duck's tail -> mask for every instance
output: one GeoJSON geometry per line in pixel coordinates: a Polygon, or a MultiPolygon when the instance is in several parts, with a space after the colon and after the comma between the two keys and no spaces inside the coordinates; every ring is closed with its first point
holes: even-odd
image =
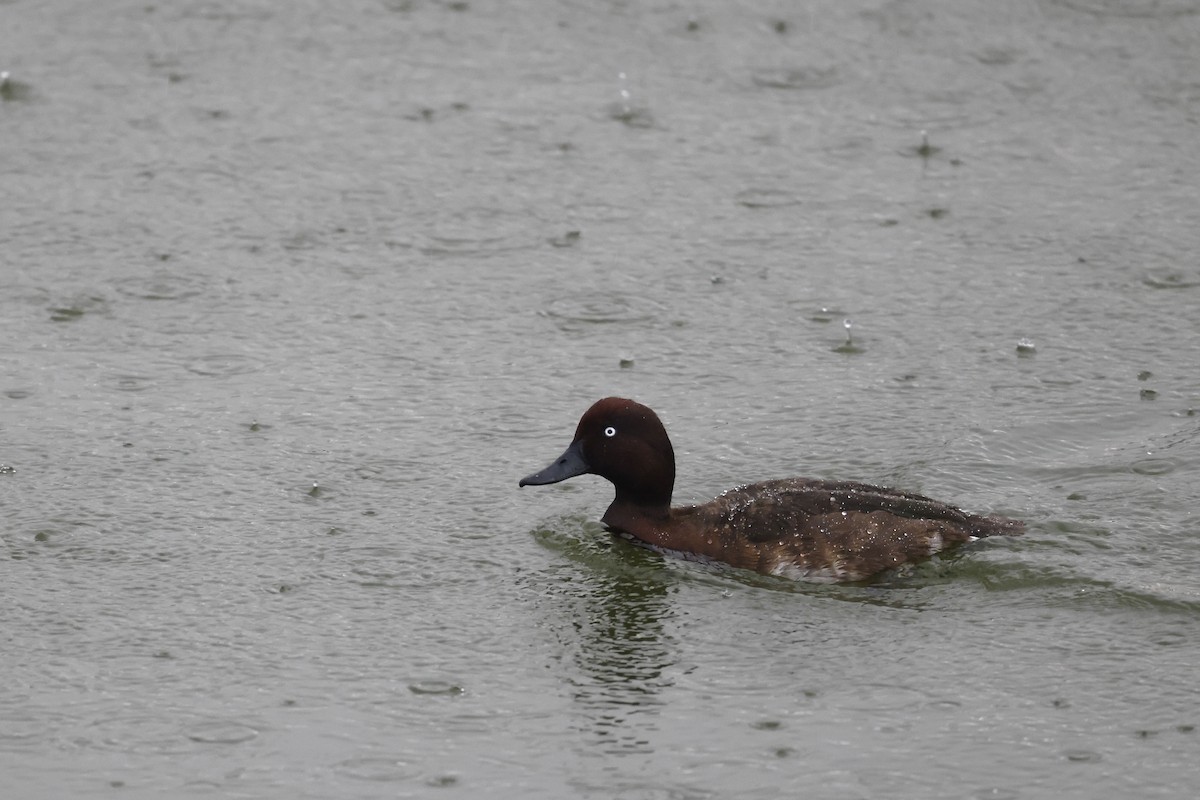
{"type": "Polygon", "coordinates": [[[1025,523],[1020,520],[997,516],[972,516],[970,520],[971,536],[978,538],[994,536],[1015,536],[1023,534],[1025,530],[1025,523]]]}

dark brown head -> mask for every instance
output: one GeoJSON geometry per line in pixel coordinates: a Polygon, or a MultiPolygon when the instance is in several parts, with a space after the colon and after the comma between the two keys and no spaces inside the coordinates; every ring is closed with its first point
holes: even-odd
{"type": "Polygon", "coordinates": [[[610,397],[596,402],[580,419],[573,441],[560,458],[541,471],[521,479],[519,486],[556,483],[581,474],[596,474],[610,481],[616,489],[616,504],[631,504],[650,510],[665,512],[670,503],[675,473],[673,449],[661,421],[651,409],[632,400],[610,397]]]}

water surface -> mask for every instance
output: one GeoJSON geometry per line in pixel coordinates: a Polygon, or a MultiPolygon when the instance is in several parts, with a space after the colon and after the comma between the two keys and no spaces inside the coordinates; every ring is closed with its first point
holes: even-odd
{"type": "Polygon", "coordinates": [[[1198,495],[1200,236],[1200,15],[1192,3],[1113,0],[1008,3],[582,3],[298,2],[79,3],[4,3],[0,241],[0,539],[3,545],[0,765],[10,797],[827,797],[998,798],[1191,797],[1200,756],[1198,495]],[[988,542],[868,586],[812,587],[662,558],[609,539],[597,522],[611,494],[599,478],[518,491],[515,482],[562,451],[582,410],[604,394],[631,395],[659,410],[677,446],[679,503],[704,500],[736,483],[799,474],[875,481],[1028,520],[1024,539],[988,542]]]}

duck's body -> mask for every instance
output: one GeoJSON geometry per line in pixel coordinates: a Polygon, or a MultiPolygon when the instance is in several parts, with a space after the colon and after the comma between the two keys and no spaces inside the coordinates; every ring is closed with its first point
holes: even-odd
{"type": "Polygon", "coordinates": [[[987,536],[1020,534],[1025,526],[1018,520],[973,515],[927,497],[859,483],[800,478],[766,481],[729,490],[707,504],[670,508],[674,479],[674,453],[661,422],[652,410],[631,400],[607,398],[596,403],[582,416],[572,445],[553,465],[520,481],[520,486],[553,483],[588,472],[612,481],[617,495],[602,519],[612,532],[634,539],[651,548],[724,563],[766,574],[818,581],[854,581],[934,554],[951,546],[987,536]]]}

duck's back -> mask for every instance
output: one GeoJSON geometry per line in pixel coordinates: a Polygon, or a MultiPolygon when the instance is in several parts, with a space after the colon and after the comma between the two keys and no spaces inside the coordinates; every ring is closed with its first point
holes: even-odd
{"type": "Polygon", "coordinates": [[[927,497],[859,483],[793,478],[748,485],[726,492],[711,502],[679,511],[695,525],[714,532],[725,554],[722,560],[764,573],[811,580],[859,580],[906,562],[922,559],[951,546],[987,536],[1020,534],[1024,526],[1020,521],[974,515],[927,497]]]}

